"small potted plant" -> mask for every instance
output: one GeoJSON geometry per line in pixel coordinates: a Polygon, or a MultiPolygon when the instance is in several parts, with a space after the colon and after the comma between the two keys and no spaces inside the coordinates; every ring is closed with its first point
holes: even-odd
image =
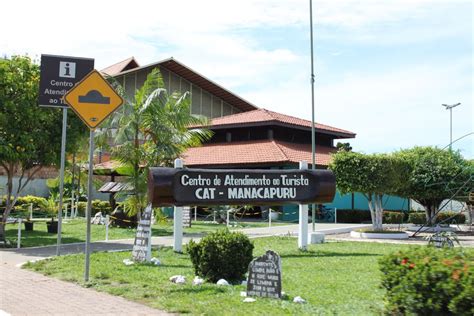
{"type": "Polygon", "coordinates": [[[58,223],[56,220],[55,222],[54,215],[51,219],[51,221],[46,222],[47,228],[48,233],[55,234],[57,234],[58,230],[58,223]]]}
{"type": "Polygon", "coordinates": [[[34,229],[34,222],[32,221],[30,216],[28,215],[24,223],[25,227],[25,231],[33,231],[34,229]]]}
{"type": "Polygon", "coordinates": [[[57,210],[57,206],[56,199],[54,195],[51,195],[48,199],[41,203],[41,207],[50,217],[51,215],[51,221],[46,222],[47,228],[48,233],[55,234],[58,232],[58,223],[55,219],[55,217],[57,210]]]}

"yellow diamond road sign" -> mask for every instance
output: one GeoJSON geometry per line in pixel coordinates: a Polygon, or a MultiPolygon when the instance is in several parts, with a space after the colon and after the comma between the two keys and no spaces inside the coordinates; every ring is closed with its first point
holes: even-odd
{"type": "Polygon", "coordinates": [[[94,129],[102,122],[122,104],[123,100],[97,70],[93,70],[71,89],[63,98],[66,102],[84,122],[90,129],[94,129]]]}

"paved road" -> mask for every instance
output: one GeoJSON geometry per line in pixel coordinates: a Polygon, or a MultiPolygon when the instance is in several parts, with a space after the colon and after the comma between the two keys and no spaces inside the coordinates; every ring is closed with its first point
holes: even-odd
{"type": "MultiPolygon", "coordinates": [[[[9,314],[15,315],[170,315],[165,312],[153,309],[118,297],[103,293],[74,284],[46,277],[37,273],[17,268],[20,264],[32,260],[38,260],[53,256],[56,252],[56,246],[20,249],[9,249],[0,251],[0,316],[9,314]]],[[[276,226],[269,228],[258,228],[241,230],[252,238],[274,235],[280,235],[284,234],[297,235],[298,225],[290,225],[288,226],[276,226]]],[[[92,242],[92,251],[103,251],[126,250],[132,248],[133,239],[104,242],[92,242]]],[[[361,225],[333,224],[317,224],[317,231],[328,233],[336,233],[348,231],[355,227],[361,227],[361,225]]],[[[65,254],[79,253],[84,251],[84,243],[63,245],[60,253],[65,254]]],[[[172,236],[152,238],[152,246],[162,245],[169,246],[173,244],[172,236]]],[[[198,239],[197,236],[185,236],[183,242],[187,243],[191,238],[198,239]]]]}

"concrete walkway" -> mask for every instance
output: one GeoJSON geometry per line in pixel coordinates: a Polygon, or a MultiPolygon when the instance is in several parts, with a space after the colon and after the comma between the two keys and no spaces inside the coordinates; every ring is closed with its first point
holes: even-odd
{"type": "MultiPolygon", "coordinates": [[[[13,248],[0,250],[0,260],[1,264],[18,265],[29,261],[45,259],[56,255],[56,246],[45,246],[43,247],[35,247],[16,249],[13,248]]],[[[286,235],[297,236],[298,232],[298,225],[288,225],[286,226],[278,226],[254,228],[250,228],[239,230],[251,238],[280,235],[286,235]]],[[[108,251],[131,250],[133,245],[134,239],[124,239],[122,240],[116,240],[95,242],[91,243],[91,248],[93,252],[100,251],[108,251]]],[[[317,223],[314,231],[326,233],[327,235],[348,232],[356,228],[368,227],[371,225],[351,224],[325,224],[317,223]]],[[[84,251],[84,243],[75,243],[71,244],[65,244],[61,246],[61,255],[80,253],[84,251]]],[[[172,236],[152,237],[152,246],[172,246],[173,240],[172,236]]],[[[191,239],[197,240],[202,236],[197,234],[188,234],[184,235],[183,242],[185,244],[191,239]]],[[[312,227],[309,223],[308,232],[312,232],[312,227]]]]}
{"type": "MultiPolygon", "coordinates": [[[[46,277],[36,273],[18,268],[19,265],[28,261],[44,259],[56,255],[56,246],[49,246],[19,249],[0,249],[0,316],[9,314],[14,315],[170,315],[165,312],[149,308],[143,305],[128,301],[122,298],[103,293],[74,284],[46,277]]],[[[246,229],[240,230],[251,238],[255,238],[274,235],[297,235],[299,225],[289,225],[287,226],[280,226],[246,229]]],[[[133,239],[95,242],[91,245],[92,251],[108,251],[131,250],[133,243],[133,239]]],[[[316,231],[328,234],[347,232],[353,229],[367,226],[355,224],[316,224],[316,231]]],[[[61,255],[84,252],[84,243],[61,245],[61,255]]],[[[152,246],[170,246],[174,243],[172,236],[152,237],[152,246]]],[[[196,240],[201,237],[197,235],[185,235],[183,242],[186,243],[192,238],[196,240]]],[[[307,230],[311,233],[311,224],[307,230]]]]}

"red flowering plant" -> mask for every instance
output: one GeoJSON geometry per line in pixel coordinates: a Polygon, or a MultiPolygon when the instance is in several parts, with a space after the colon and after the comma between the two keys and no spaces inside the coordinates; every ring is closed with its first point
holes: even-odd
{"type": "Polygon", "coordinates": [[[474,315],[474,251],[460,248],[438,248],[422,246],[423,247],[414,247],[385,256],[380,259],[379,264],[382,275],[382,287],[386,290],[385,294],[386,312],[390,314],[443,315],[474,315]]]}

